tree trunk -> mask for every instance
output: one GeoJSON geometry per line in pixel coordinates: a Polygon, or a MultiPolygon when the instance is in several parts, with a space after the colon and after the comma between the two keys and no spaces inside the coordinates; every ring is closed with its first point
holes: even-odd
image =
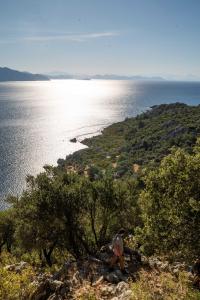
{"type": "Polygon", "coordinates": [[[101,245],[105,244],[105,241],[107,229],[108,225],[107,226],[107,221],[104,221],[104,223],[101,228],[99,234],[99,246],[103,246],[101,245]]]}
{"type": "Polygon", "coordinates": [[[50,253],[45,249],[43,249],[43,254],[46,260],[48,266],[51,267],[52,265],[51,257],[51,253],[50,253]]]}
{"type": "Polygon", "coordinates": [[[6,248],[7,246],[7,250],[10,254],[11,252],[11,243],[8,243],[7,241],[6,248]]]}
{"type": "Polygon", "coordinates": [[[2,251],[2,249],[3,245],[4,247],[5,242],[2,242],[0,245],[0,255],[2,251]]]}
{"type": "Polygon", "coordinates": [[[93,214],[92,208],[90,209],[91,223],[92,230],[95,240],[96,245],[98,248],[98,241],[97,234],[95,228],[95,218],[93,214]]]}
{"type": "Polygon", "coordinates": [[[83,246],[87,254],[91,255],[94,254],[90,249],[87,243],[83,238],[83,235],[79,235],[79,238],[80,242],[83,246]]]}
{"type": "Polygon", "coordinates": [[[57,241],[56,240],[50,248],[49,247],[49,252],[47,249],[43,249],[43,254],[49,267],[50,267],[52,266],[51,255],[56,245],[57,241]]]}

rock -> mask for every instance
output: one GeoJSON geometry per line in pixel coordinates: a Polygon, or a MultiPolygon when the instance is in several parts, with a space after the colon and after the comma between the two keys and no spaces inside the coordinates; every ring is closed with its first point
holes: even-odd
{"type": "Polygon", "coordinates": [[[59,293],[62,297],[63,296],[69,293],[69,291],[70,293],[72,289],[70,285],[65,284],[60,290],[59,293]]]}
{"type": "Polygon", "coordinates": [[[36,289],[29,297],[30,300],[39,300],[48,299],[48,298],[50,295],[51,294],[48,287],[48,282],[43,282],[39,284],[38,285],[36,289]]]}
{"type": "Polygon", "coordinates": [[[109,285],[111,286],[105,286],[101,287],[101,295],[104,297],[114,296],[116,287],[113,285],[109,285]]]}
{"type": "Polygon", "coordinates": [[[159,261],[160,260],[155,260],[155,267],[159,268],[160,270],[163,266],[163,262],[159,261]]]}
{"type": "Polygon", "coordinates": [[[128,289],[121,294],[110,299],[113,300],[131,300],[132,298],[133,293],[132,292],[130,289],[128,289]]]}
{"type": "Polygon", "coordinates": [[[130,300],[132,297],[132,291],[129,289],[125,291],[119,296],[119,300],[130,300]]]}
{"type": "Polygon", "coordinates": [[[168,272],[170,270],[169,263],[168,262],[164,262],[166,263],[162,263],[160,266],[160,269],[163,271],[168,272]]]}
{"type": "Polygon", "coordinates": [[[28,263],[23,261],[22,261],[16,266],[15,270],[16,272],[20,272],[25,269],[28,265],[28,263]]]}
{"type": "Polygon", "coordinates": [[[56,280],[62,280],[60,279],[64,278],[68,277],[69,273],[71,273],[75,270],[76,266],[76,262],[71,260],[66,261],[65,263],[60,270],[56,272],[53,276],[53,279],[56,280]]]}
{"type": "Polygon", "coordinates": [[[121,281],[123,282],[119,282],[116,287],[116,293],[119,294],[120,294],[128,289],[129,289],[129,287],[128,283],[121,281]]]}
{"type": "Polygon", "coordinates": [[[54,294],[50,296],[47,300],[63,300],[64,298],[62,296],[58,295],[57,296],[54,292],[54,294]]]}
{"type": "Polygon", "coordinates": [[[178,276],[181,271],[190,271],[190,268],[183,263],[178,262],[174,263],[171,267],[170,265],[170,270],[173,275],[178,276]]]}
{"type": "Polygon", "coordinates": [[[180,271],[186,270],[187,269],[185,264],[183,263],[181,263],[177,262],[179,263],[174,263],[174,265],[173,265],[175,269],[178,269],[180,271]]]}
{"type": "Polygon", "coordinates": [[[4,267],[4,270],[9,271],[14,271],[16,266],[15,264],[11,265],[8,265],[4,267]]]}
{"type": "Polygon", "coordinates": [[[136,262],[141,263],[141,255],[138,251],[134,250],[129,247],[125,246],[124,249],[124,254],[127,256],[129,256],[131,261],[135,261],[136,262]]]}
{"type": "Polygon", "coordinates": [[[40,282],[41,283],[36,284],[36,289],[33,293],[29,298],[31,300],[45,300],[43,299],[57,300],[64,299],[66,294],[70,291],[69,283],[56,280],[53,280],[49,278],[44,281],[40,282]]]}
{"type": "Polygon", "coordinates": [[[93,286],[97,286],[101,284],[104,280],[104,277],[102,276],[100,277],[99,278],[99,279],[95,281],[92,285],[93,286]]]}
{"type": "Polygon", "coordinates": [[[77,139],[76,138],[72,138],[71,140],[70,138],[70,142],[75,143],[77,142],[77,139]]]}
{"type": "Polygon", "coordinates": [[[146,256],[142,256],[141,262],[143,266],[149,266],[149,260],[146,256]]]}
{"type": "Polygon", "coordinates": [[[120,280],[116,274],[115,273],[112,273],[105,275],[104,279],[111,283],[118,283],[120,280]]]}
{"type": "Polygon", "coordinates": [[[175,268],[172,270],[173,275],[178,276],[179,272],[179,269],[175,268]]]}
{"type": "Polygon", "coordinates": [[[73,276],[72,280],[71,281],[72,285],[75,286],[80,285],[78,284],[82,283],[82,277],[81,279],[80,274],[78,270],[73,276]]]}
{"type": "Polygon", "coordinates": [[[116,270],[112,272],[105,275],[104,274],[104,279],[111,283],[117,284],[118,283],[121,281],[126,281],[127,279],[128,278],[124,276],[120,270],[116,270]]]}
{"type": "Polygon", "coordinates": [[[4,269],[8,271],[14,271],[18,273],[19,273],[23,270],[28,266],[28,263],[23,261],[19,262],[21,263],[18,263],[10,265],[5,266],[4,269]]]}
{"type": "Polygon", "coordinates": [[[135,275],[138,271],[141,265],[141,264],[136,262],[128,261],[127,264],[127,269],[129,273],[129,274],[132,278],[136,276],[135,275]]]}
{"type": "Polygon", "coordinates": [[[100,254],[98,255],[100,260],[105,263],[109,264],[110,261],[112,256],[113,256],[113,255],[112,251],[111,253],[105,252],[100,252],[102,253],[98,253],[100,254]]]}
{"type": "Polygon", "coordinates": [[[49,286],[52,291],[56,291],[60,289],[62,286],[63,288],[64,283],[62,281],[54,280],[49,280],[49,286]]]}
{"type": "Polygon", "coordinates": [[[156,269],[160,271],[169,272],[171,268],[168,261],[161,261],[159,258],[155,257],[150,257],[149,260],[149,266],[152,268],[156,269]]]}

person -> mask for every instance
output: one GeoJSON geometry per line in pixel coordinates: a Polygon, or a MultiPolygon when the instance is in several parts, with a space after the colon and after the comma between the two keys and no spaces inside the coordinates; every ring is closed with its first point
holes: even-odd
{"type": "Polygon", "coordinates": [[[125,274],[127,273],[125,269],[124,260],[124,244],[123,239],[125,234],[125,230],[124,229],[120,229],[119,231],[114,237],[112,241],[112,248],[113,256],[111,257],[110,268],[112,270],[115,264],[119,262],[120,266],[121,272],[125,274]]]}

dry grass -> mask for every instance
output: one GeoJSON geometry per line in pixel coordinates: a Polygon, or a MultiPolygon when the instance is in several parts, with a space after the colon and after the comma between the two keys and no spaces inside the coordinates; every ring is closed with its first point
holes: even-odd
{"type": "Polygon", "coordinates": [[[34,288],[31,284],[34,279],[35,275],[35,273],[32,267],[28,266],[25,268],[20,272],[10,271],[5,268],[5,265],[15,264],[16,263],[16,259],[11,255],[6,254],[8,255],[3,254],[5,255],[1,255],[0,264],[0,300],[23,300],[27,299],[28,295],[32,292],[34,288]]]}
{"type": "Polygon", "coordinates": [[[170,273],[162,272],[158,272],[157,270],[151,271],[147,271],[143,270],[140,272],[140,276],[139,280],[132,284],[132,289],[133,293],[132,300],[200,300],[200,293],[192,288],[188,273],[184,272],[180,272],[177,278],[170,273]]]}

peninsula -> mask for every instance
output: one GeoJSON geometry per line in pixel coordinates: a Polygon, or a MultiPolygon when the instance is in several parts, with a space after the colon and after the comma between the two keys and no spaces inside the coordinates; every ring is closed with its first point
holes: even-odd
{"type": "Polygon", "coordinates": [[[27,72],[23,72],[7,68],[8,67],[0,67],[0,82],[11,81],[48,81],[49,79],[47,76],[39,74],[34,74],[27,72]]]}

